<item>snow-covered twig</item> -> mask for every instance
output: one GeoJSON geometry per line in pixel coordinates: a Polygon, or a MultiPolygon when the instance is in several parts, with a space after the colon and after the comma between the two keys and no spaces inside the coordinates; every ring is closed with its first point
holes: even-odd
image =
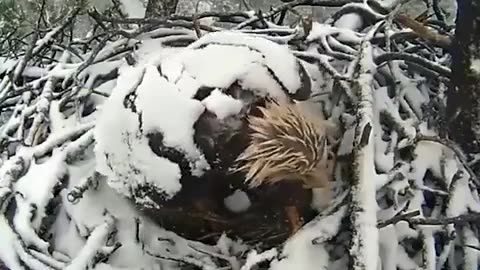
{"type": "Polygon", "coordinates": [[[382,54],[375,58],[375,64],[380,65],[387,61],[398,60],[409,61],[421,65],[421,66],[434,71],[440,75],[444,76],[448,78],[451,76],[451,71],[450,69],[432,61],[423,58],[417,55],[405,53],[393,52],[391,53],[386,53],[382,54]]]}
{"type": "Polygon", "coordinates": [[[93,268],[99,262],[113,253],[120,246],[116,245],[110,246],[106,243],[114,236],[115,230],[115,219],[109,213],[105,213],[105,219],[104,223],[100,224],[92,231],[88,237],[84,247],[80,251],[78,255],[63,269],[68,270],[77,270],[93,268]]]}
{"type": "Polygon", "coordinates": [[[278,254],[277,250],[275,248],[268,250],[258,254],[255,250],[250,252],[247,256],[246,262],[244,264],[240,270],[249,270],[254,266],[262,262],[271,260],[277,256],[278,254]]]}
{"type": "Polygon", "coordinates": [[[352,233],[352,238],[349,250],[352,269],[376,269],[378,262],[378,234],[376,222],[376,214],[377,204],[375,200],[376,188],[373,180],[375,173],[373,135],[376,131],[374,127],[373,118],[373,74],[375,70],[372,53],[372,47],[370,40],[377,29],[378,25],[371,30],[362,43],[355,66],[352,87],[355,93],[358,97],[359,104],[357,106],[357,125],[355,129],[354,162],[353,175],[351,191],[351,205],[349,211],[352,233]]]}

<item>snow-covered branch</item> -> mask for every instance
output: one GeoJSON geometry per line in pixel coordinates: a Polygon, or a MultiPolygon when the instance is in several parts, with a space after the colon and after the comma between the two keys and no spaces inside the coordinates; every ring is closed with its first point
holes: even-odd
{"type": "Polygon", "coordinates": [[[373,120],[374,110],[373,112],[374,94],[373,75],[375,71],[370,40],[378,27],[374,27],[366,36],[360,47],[358,58],[354,63],[352,89],[358,98],[358,102],[356,110],[356,123],[353,155],[354,163],[351,193],[351,205],[349,211],[352,233],[351,245],[349,250],[351,257],[351,265],[352,269],[376,269],[378,262],[378,238],[376,210],[377,210],[375,181],[373,181],[375,174],[375,147],[373,143],[374,134],[376,131],[373,120]]]}

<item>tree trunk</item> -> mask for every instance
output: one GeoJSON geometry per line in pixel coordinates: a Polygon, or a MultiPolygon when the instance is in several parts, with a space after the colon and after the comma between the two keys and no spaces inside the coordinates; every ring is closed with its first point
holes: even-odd
{"type": "MultiPolygon", "coordinates": [[[[452,61],[452,72],[451,85],[447,97],[447,116],[449,120],[448,129],[449,137],[460,145],[464,152],[471,157],[476,154],[480,153],[480,0],[457,0],[457,13],[455,37],[451,47],[452,61]]],[[[480,162],[476,162],[472,167],[476,175],[479,175],[480,169],[480,162]]]]}
{"type": "Polygon", "coordinates": [[[161,17],[165,17],[175,13],[179,0],[149,0],[147,4],[145,17],[154,17],[158,16],[161,17]]]}

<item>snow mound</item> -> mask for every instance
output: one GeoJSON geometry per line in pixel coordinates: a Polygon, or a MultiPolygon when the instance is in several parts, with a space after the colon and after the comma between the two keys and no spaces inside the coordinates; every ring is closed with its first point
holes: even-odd
{"type": "MultiPolygon", "coordinates": [[[[287,94],[299,99],[306,99],[310,94],[310,87],[311,83],[303,65],[299,62],[286,45],[280,45],[265,38],[237,32],[223,31],[222,32],[210,33],[190,45],[181,53],[175,54],[161,63],[160,68],[165,77],[187,88],[195,87],[187,83],[216,88],[227,88],[235,82],[244,88],[254,91],[263,96],[268,94],[281,99],[287,94]]],[[[195,93],[191,89],[188,93],[195,93]]]]}
{"type": "MultiPolygon", "coordinates": [[[[290,97],[304,99],[310,95],[310,80],[304,68],[287,47],[260,37],[256,37],[241,33],[223,32],[208,34],[184,49],[164,51],[133,66],[124,65],[119,68],[119,77],[111,95],[102,106],[95,130],[97,170],[108,177],[108,184],[122,194],[142,203],[150,203],[150,206],[159,207],[147,197],[148,190],[153,190],[167,200],[172,198],[181,188],[185,177],[201,178],[211,167],[213,160],[208,160],[205,156],[206,149],[202,148],[195,140],[200,119],[213,114],[213,121],[218,125],[229,125],[242,118],[249,105],[257,99],[266,96],[286,99],[290,97]],[[232,85],[239,91],[233,92],[232,85]]],[[[145,46],[151,48],[152,44],[145,42],[145,46]]],[[[138,51],[146,51],[140,47],[138,51]]]]}

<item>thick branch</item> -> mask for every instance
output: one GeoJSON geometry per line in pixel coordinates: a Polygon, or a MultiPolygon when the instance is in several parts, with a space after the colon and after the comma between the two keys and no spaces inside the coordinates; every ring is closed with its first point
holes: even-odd
{"type": "MultiPolygon", "coordinates": [[[[480,153],[480,45],[480,2],[475,0],[463,0],[458,2],[457,26],[454,40],[452,46],[452,84],[447,94],[447,115],[449,119],[448,133],[451,138],[459,144],[466,154],[475,154],[480,153]]],[[[476,174],[480,173],[480,166],[477,165],[473,167],[476,174]]]]}
{"type": "Polygon", "coordinates": [[[373,139],[374,134],[373,111],[373,71],[372,46],[369,40],[377,28],[375,26],[367,36],[366,40],[362,42],[353,79],[352,87],[358,98],[358,102],[356,114],[357,125],[355,129],[355,142],[353,172],[353,181],[351,189],[351,194],[350,219],[352,232],[352,236],[349,251],[351,257],[349,269],[376,269],[378,261],[378,233],[376,221],[376,191],[374,179],[375,171],[375,166],[374,157],[375,153],[373,139]]]}

